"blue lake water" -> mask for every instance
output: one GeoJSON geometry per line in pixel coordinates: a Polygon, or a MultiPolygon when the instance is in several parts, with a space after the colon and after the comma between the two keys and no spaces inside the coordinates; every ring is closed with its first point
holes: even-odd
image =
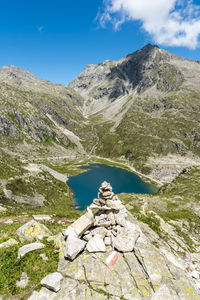
{"type": "Polygon", "coordinates": [[[72,190],[74,194],[75,204],[79,210],[83,210],[87,206],[91,204],[94,198],[97,198],[98,190],[102,182],[105,181],[109,182],[113,188],[113,192],[116,194],[121,193],[130,193],[149,194],[153,194],[158,190],[153,186],[144,182],[141,178],[133,173],[120,168],[108,166],[103,164],[92,163],[88,165],[79,167],[82,169],[87,169],[88,171],[78,175],[70,177],[67,183],[72,190]]]}

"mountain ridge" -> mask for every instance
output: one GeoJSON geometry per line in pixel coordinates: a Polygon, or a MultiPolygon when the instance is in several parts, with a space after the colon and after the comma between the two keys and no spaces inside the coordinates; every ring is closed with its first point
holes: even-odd
{"type": "MultiPolygon", "coordinates": [[[[108,299],[112,296],[117,299],[153,299],[164,299],[164,295],[177,299],[199,299],[200,261],[199,251],[200,215],[199,203],[200,187],[200,124],[199,120],[200,102],[200,64],[176,56],[154,46],[148,45],[144,48],[117,61],[106,61],[98,65],[89,65],[68,87],[40,79],[25,70],[12,66],[0,68],[0,249],[0,266],[0,293],[8,299],[28,298],[33,293],[30,299],[45,297],[51,299],[66,299],[66,293],[70,298],[87,299],[108,299]],[[133,223],[141,229],[141,238],[133,252],[126,254],[119,253],[119,260],[116,265],[116,273],[109,270],[109,279],[113,284],[113,278],[120,278],[117,288],[105,280],[105,265],[107,261],[107,254],[90,255],[83,253],[72,263],[62,260],[64,240],[61,230],[84,213],[76,210],[73,193],[66,181],[69,176],[80,174],[83,170],[78,167],[91,162],[97,162],[123,168],[136,173],[145,180],[157,186],[158,190],[154,195],[136,194],[120,194],[119,198],[129,211],[128,216],[133,223]],[[19,262],[17,258],[19,247],[27,247],[16,236],[15,232],[21,225],[28,226],[34,223],[33,219],[48,220],[47,226],[54,235],[47,241],[43,240],[44,246],[41,255],[33,251],[19,262]],[[39,293],[41,279],[50,272],[55,272],[57,265],[64,278],[60,292],[56,294],[43,287],[39,293]],[[26,288],[22,290],[16,287],[16,282],[20,282],[20,276],[31,279],[26,288]],[[124,267],[126,278],[117,276],[124,267]]],[[[37,224],[38,231],[43,225],[37,224]]]]}

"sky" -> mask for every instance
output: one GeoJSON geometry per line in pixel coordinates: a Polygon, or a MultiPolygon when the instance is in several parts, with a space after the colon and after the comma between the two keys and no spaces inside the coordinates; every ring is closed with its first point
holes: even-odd
{"type": "Polygon", "coordinates": [[[0,67],[7,65],[14,65],[26,69],[40,78],[47,79],[55,83],[61,83],[66,85],[78,75],[86,65],[99,63],[107,59],[116,60],[143,47],[148,43],[155,44],[164,49],[181,56],[191,59],[200,60],[200,0],[100,0],[12,0],[0,0],[0,67]]]}

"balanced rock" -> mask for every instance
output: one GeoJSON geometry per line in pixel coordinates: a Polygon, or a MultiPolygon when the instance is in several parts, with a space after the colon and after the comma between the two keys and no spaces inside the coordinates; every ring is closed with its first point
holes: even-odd
{"type": "Polygon", "coordinates": [[[66,243],[66,247],[64,256],[69,259],[72,260],[74,260],[81,251],[85,248],[86,242],[80,239],[73,236],[68,236],[66,243]]]}

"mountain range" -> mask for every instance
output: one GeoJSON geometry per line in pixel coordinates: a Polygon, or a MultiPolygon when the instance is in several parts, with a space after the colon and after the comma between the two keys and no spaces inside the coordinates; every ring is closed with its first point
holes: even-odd
{"type": "Polygon", "coordinates": [[[182,168],[199,162],[200,150],[200,134],[199,121],[200,99],[200,63],[196,61],[185,59],[149,44],[143,48],[117,61],[108,60],[97,65],[87,65],[79,76],[70,83],[68,87],[40,79],[26,71],[14,66],[5,66],[0,69],[0,135],[1,150],[5,151],[11,155],[18,155],[21,160],[29,156],[31,146],[32,157],[57,155],[86,154],[95,154],[102,157],[118,159],[123,158],[130,162],[137,170],[167,182],[172,174],[180,172],[182,168]],[[177,168],[164,167],[163,163],[168,164],[169,160],[176,162],[177,168]]]}
{"type": "MultiPolygon", "coordinates": [[[[58,297],[54,293],[44,288],[39,292],[34,292],[30,299],[48,299],[67,299],[66,294],[75,297],[73,293],[79,295],[77,299],[124,299],[137,299],[124,292],[133,287],[138,299],[165,299],[199,299],[200,261],[200,209],[199,205],[200,195],[200,62],[183,58],[149,44],[147,46],[116,61],[107,60],[99,64],[87,65],[80,75],[67,86],[52,83],[47,80],[40,79],[27,71],[15,66],[5,66],[0,69],[0,254],[0,294],[7,299],[27,299],[34,289],[39,289],[41,278],[57,269],[66,277],[58,297]],[[59,249],[63,259],[63,236],[59,231],[84,213],[75,209],[73,192],[66,183],[67,177],[84,172],[78,167],[92,162],[98,162],[124,168],[134,172],[158,188],[154,195],[128,194],[120,194],[119,197],[129,212],[129,218],[141,232],[140,242],[132,253],[122,255],[116,273],[123,269],[127,277],[121,277],[115,288],[108,284],[98,288],[99,268],[104,271],[106,255],[99,256],[100,262],[94,256],[82,253],[73,264],[60,260],[59,264],[54,248],[59,249]],[[46,243],[43,255],[44,261],[34,253],[21,261],[17,260],[17,254],[21,240],[14,241],[13,248],[6,244],[8,239],[16,239],[16,230],[27,221],[30,226],[32,217],[50,220],[48,226],[54,235],[51,240],[55,245],[46,243]],[[25,269],[31,282],[25,290],[16,288],[16,283],[25,269]],[[88,281],[90,274],[97,274],[88,281]],[[84,270],[83,274],[76,271],[78,269],[84,270]],[[76,281],[78,273],[81,280],[76,281]],[[45,213],[51,216],[40,216],[45,213]],[[72,273],[67,266],[72,267],[72,273]]],[[[108,277],[113,282],[112,271],[108,277]]]]}

